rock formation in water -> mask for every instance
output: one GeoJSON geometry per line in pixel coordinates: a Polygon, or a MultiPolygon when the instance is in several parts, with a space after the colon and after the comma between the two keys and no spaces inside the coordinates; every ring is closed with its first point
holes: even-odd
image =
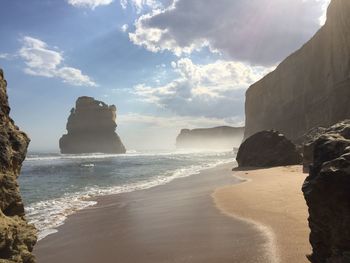
{"type": "Polygon", "coordinates": [[[7,263],[31,263],[35,262],[35,258],[31,253],[36,242],[36,231],[34,226],[28,224],[25,218],[24,206],[21,198],[17,181],[21,168],[22,163],[26,156],[27,148],[29,143],[29,139],[25,133],[21,132],[14,122],[9,116],[10,110],[6,89],[7,85],[6,81],[3,76],[3,72],[0,68],[0,262],[7,263]]]}
{"type": "Polygon", "coordinates": [[[104,102],[98,101],[91,97],[79,97],[76,102],[76,107],[71,110],[71,113],[68,119],[67,127],[68,134],[62,136],[59,142],[61,153],[77,154],[80,153],[114,153],[118,154],[127,152],[121,140],[115,131],[117,126],[116,123],[116,108],[114,105],[108,106],[104,102]]]}
{"type": "Polygon", "coordinates": [[[270,167],[279,166],[301,164],[302,158],[295,145],[282,134],[276,131],[262,131],[251,136],[244,141],[239,148],[236,159],[239,167],[270,167]]]}
{"type": "Polygon", "coordinates": [[[203,129],[195,129],[191,130],[187,129],[182,129],[176,140],[176,147],[179,148],[207,149],[231,149],[234,147],[238,147],[242,140],[244,135],[244,127],[233,127],[224,126],[220,127],[211,128],[203,129]]]}
{"type": "Polygon", "coordinates": [[[281,132],[294,141],[312,128],[321,126],[328,127],[339,121],[350,117],[350,107],[348,106],[350,94],[350,0],[332,0],[328,10],[328,18],[326,24],[317,32],[315,36],[300,49],[283,61],[275,70],[253,85],[246,91],[246,127],[245,134],[246,138],[259,131],[275,129],[281,132]]]}
{"type": "Polygon", "coordinates": [[[302,189],[309,209],[309,226],[311,230],[310,237],[310,241],[313,251],[309,258],[310,262],[315,263],[343,263],[350,262],[350,159],[350,123],[343,123],[338,126],[338,130],[334,129],[325,133],[314,142],[313,163],[310,167],[310,171],[309,175],[306,179],[302,189]]]}

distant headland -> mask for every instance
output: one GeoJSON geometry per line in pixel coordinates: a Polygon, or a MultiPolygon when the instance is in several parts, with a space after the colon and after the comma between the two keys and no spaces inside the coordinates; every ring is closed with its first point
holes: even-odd
{"type": "Polygon", "coordinates": [[[222,126],[218,127],[203,129],[192,129],[194,130],[186,129],[182,129],[176,140],[176,148],[184,148],[207,149],[232,149],[232,147],[238,147],[242,141],[244,133],[244,127],[236,127],[222,126]]]}

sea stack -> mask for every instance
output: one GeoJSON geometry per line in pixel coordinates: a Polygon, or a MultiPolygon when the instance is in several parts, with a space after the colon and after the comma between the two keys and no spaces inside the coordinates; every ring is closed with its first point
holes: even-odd
{"type": "Polygon", "coordinates": [[[35,227],[28,224],[25,218],[24,206],[21,198],[17,181],[21,168],[23,162],[26,156],[29,139],[25,133],[21,132],[14,122],[9,116],[10,110],[6,89],[7,83],[3,76],[3,72],[0,68],[0,262],[12,263],[16,262],[29,263],[34,263],[35,259],[32,253],[33,248],[37,240],[35,227]]]}
{"type": "Polygon", "coordinates": [[[222,126],[220,127],[197,129],[189,130],[191,129],[182,129],[176,140],[176,147],[179,149],[189,148],[196,149],[231,149],[234,147],[238,147],[242,141],[244,134],[244,127],[236,127],[222,126]]]}
{"type": "Polygon", "coordinates": [[[350,118],[350,109],[349,105],[350,89],[350,0],[332,0],[327,13],[327,22],[316,34],[316,35],[301,48],[286,59],[271,73],[250,87],[246,93],[246,122],[245,139],[259,131],[275,129],[281,132],[293,141],[301,136],[314,127],[328,127],[342,120],[350,118]]]}
{"type": "Polygon", "coordinates": [[[76,107],[71,109],[71,112],[66,126],[68,133],[62,136],[59,142],[61,153],[66,154],[93,153],[106,153],[121,154],[127,152],[119,136],[115,131],[117,126],[116,123],[116,108],[114,104],[110,106],[101,101],[96,100],[91,97],[84,96],[78,98],[76,102],[76,107]]]}

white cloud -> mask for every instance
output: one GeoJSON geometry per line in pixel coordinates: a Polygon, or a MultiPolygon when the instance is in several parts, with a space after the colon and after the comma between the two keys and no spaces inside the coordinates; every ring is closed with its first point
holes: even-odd
{"type": "Polygon", "coordinates": [[[114,0],[67,0],[68,3],[76,7],[78,7],[89,8],[94,9],[99,6],[107,5],[111,4],[114,0]]]}
{"type": "Polygon", "coordinates": [[[137,13],[141,13],[144,10],[151,10],[162,7],[162,3],[157,0],[120,0],[120,3],[123,9],[126,9],[128,6],[129,5],[136,10],[137,13]]]}
{"type": "Polygon", "coordinates": [[[324,14],[325,0],[252,0],[248,1],[236,0],[214,0],[198,1],[176,0],[169,7],[152,11],[139,17],[135,23],[135,31],[129,34],[130,40],[137,45],[143,46],[153,52],[168,50],[180,56],[185,53],[189,54],[195,50],[199,50],[207,46],[214,52],[220,52],[226,59],[249,62],[253,64],[268,65],[275,64],[300,46],[310,38],[320,26],[319,19],[324,14]]]}
{"type": "Polygon", "coordinates": [[[321,17],[319,18],[320,24],[320,25],[324,25],[326,21],[327,17],[327,8],[329,5],[331,1],[332,0],[319,0],[322,4],[322,9],[323,13],[321,17]]]}
{"type": "Polygon", "coordinates": [[[0,59],[4,59],[7,60],[11,59],[12,55],[11,57],[11,54],[5,53],[0,53],[0,59]]]}
{"type": "Polygon", "coordinates": [[[123,24],[121,28],[122,32],[126,32],[127,31],[129,27],[128,24],[124,24],[124,26],[123,24]]]}
{"type": "Polygon", "coordinates": [[[152,86],[141,84],[134,87],[134,94],[138,95],[142,101],[154,104],[171,111],[179,115],[188,116],[203,116],[213,118],[225,118],[235,115],[242,119],[244,114],[243,113],[244,94],[247,87],[274,68],[254,67],[238,62],[217,61],[214,63],[203,65],[194,64],[189,58],[183,58],[178,61],[172,63],[173,69],[178,75],[178,77],[164,85],[156,86],[152,86]]]}
{"type": "Polygon", "coordinates": [[[18,56],[24,60],[26,67],[24,70],[27,74],[52,78],[53,77],[60,78],[64,82],[76,86],[97,86],[97,84],[93,81],[88,76],[83,74],[79,69],[62,65],[64,60],[62,52],[57,50],[52,49],[44,42],[41,40],[27,36],[22,39],[23,44],[21,48],[18,53],[18,56]]]}
{"type": "Polygon", "coordinates": [[[196,117],[190,116],[163,116],[145,115],[137,113],[127,113],[129,114],[118,115],[118,124],[127,124],[129,125],[133,123],[139,124],[143,124],[147,126],[155,127],[170,128],[176,128],[180,129],[185,128],[194,129],[192,128],[207,127],[212,127],[226,125],[240,126],[243,124],[240,120],[232,118],[228,118],[224,119],[216,118],[196,117]]]}

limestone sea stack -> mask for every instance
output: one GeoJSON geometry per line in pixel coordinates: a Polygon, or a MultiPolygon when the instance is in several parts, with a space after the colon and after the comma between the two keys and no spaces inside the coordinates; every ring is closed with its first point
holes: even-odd
{"type": "Polygon", "coordinates": [[[103,102],[90,97],[84,96],[78,98],[76,102],[76,107],[71,109],[71,112],[66,126],[68,133],[62,136],[59,142],[61,153],[68,154],[91,153],[106,153],[121,154],[127,152],[119,136],[115,131],[117,126],[116,123],[116,107],[113,105],[109,106],[103,102]]]}
{"type": "Polygon", "coordinates": [[[350,124],[343,123],[338,126],[339,130],[333,129],[320,136],[314,143],[313,159],[313,163],[310,167],[310,171],[309,175],[306,179],[302,189],[309,209],[309,226],[311,230],[310,237],[310,242],[312,246],[312,253],[308,258],[313,263],[343,263],[350,262],[350,233],[349,229],[350,223],[350,124]]]}
{"type": "Polygon", "coordinates": [[[290,165],[300,164],[302,161],[302,156],[298,151],[295,145],[282,134],[277,131],[270,130],[272,131],[265,131],[259,132],[246,139],[239,148],[236,159],[239,167],[270,167],[290,165]]]}
{"type": "Polygon", "coordinates": [[[23,162],[26,156],[29,139],[25,133],[21,132],[14,122],[9,116],[10,110],[7,94],[7,83],[3,76],[3,72],[0,68],[0,262],[9,263],[34,263],[35,259],[31,252],[37,240],[35,227],[27,223],[25,216],[24,206],[21,198],[17,181],[21,168],[23,162]]]}
{"type": "Polygon", "coordinates": [[[219,127],[203,129],[192,129],[194,130],[186,129],[182,129],[176,140],[176,147],[179,149],[189,148],[196,149],[231,149],[239,146],[243,138],[244,134],[244,127],[236,127],[223,126],[219,127]]]}
{"type": "Polygon", "coordinates": [[[279,131],[293,141],[304,134],[312,128],[321,126],[328,127],[339,121],[350,118],[350,109],[349,105],[350,87],[350,0],[332,0],[328,9],[326,24],[317,32],[315,36],[300,49],[291,55],[278,66],[275,70],[253,85],[246,91],[246,127],[245,134],[246,138],[260,131],[274,129],[279,131]]]}

